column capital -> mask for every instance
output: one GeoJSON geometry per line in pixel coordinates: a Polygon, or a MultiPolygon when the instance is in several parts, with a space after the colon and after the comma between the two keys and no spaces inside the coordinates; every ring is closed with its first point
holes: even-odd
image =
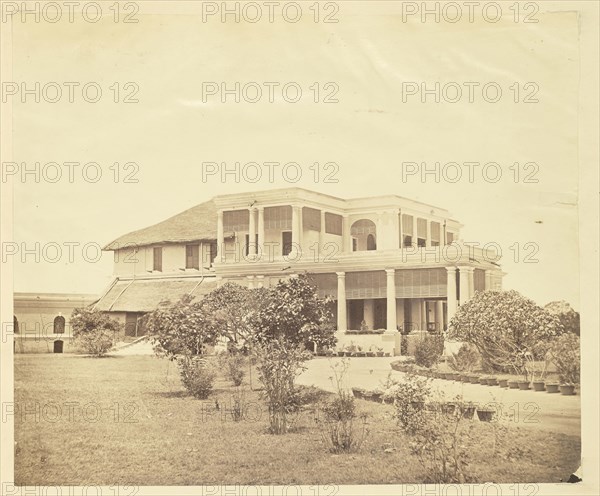
{"type": "Polygon", "coordinates": [[[450,267],[445,267],[449,274],[450,273],[455,273],[457,269],[457,267],[452,266],[450,267]]]}
{"type": "Polygon", "coordinates": [[[345,272],[336,272],[338,279],[343,278],[345,278],[346,274],[345,272]]]}
{"type": "Polygon", "coordinates": [[[395,275],[396,269],[392,268],[390,269],[385,269],[385,271],[388,277],[394,275],[395,275]]]}
{"type": "Polygon", "coordinates": [[[475,268],[474,267],[466,266],[462,266],[458,269],[462,272],[467,272],[465,273],[474,272],[475,268]]]}

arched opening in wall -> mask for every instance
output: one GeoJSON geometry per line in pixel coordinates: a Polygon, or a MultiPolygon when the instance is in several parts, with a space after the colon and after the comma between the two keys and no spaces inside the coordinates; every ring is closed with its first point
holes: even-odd
{"type": "Polygon", "coordinates": [[[353,251],[359,251],[376,250],[376,243],[377,239],[376,226],[374,222],[368,219],[361,219],[354,222],[351,227],[351,235],[353,239],[353,251]]]}
{"type": "Polygon", "coordinates": [[[370,233],[367,237],[367,251],[376,250],[376,242],[374,236],[371,234],[370,233]]]}
{"type": "Polygon", "coordinates": [[[53,344],[53,352],[56,353],[63,353],[63,341],[61,340],[55,340],[53,344]]]}
{"type": "Polygon", "coordinates": [[[63,334],[65,329],[65,318],[62,316],[58,316],[54,318],[53,326],[53,330],[54,334],[63,334]]]}
{"type": "Polygon", "coordinates": [[[14,314],[13,319],[13,332],[14,334],[18,334],[19,332],[19,323],[17,318],[14,314]]]}

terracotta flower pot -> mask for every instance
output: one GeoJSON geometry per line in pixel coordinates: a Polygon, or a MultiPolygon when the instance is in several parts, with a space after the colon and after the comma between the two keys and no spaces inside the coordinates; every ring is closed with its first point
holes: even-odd
{"type": "Polygon", "coordinates": [[[384,356],[384,352],[383,351],[379,351],[377,352],[376,353],[377,357],[382,357],[384,356]]]}
{"type": "Polygon", "coordinates": [[[474,415],[476,409],[475,405],[464,405],[464,406],[460,408],[463,418],[468,419],[472,419],[474,415]]]}
{"type": "Polygon", "coordinates": [[[366,352],[362,351],[357,351],[355,355],[358,357],[364,357],[366,356],[366,352]]]}
{"type": "Polygon", "coordinates": [[[349,357],[353,356],[353,352],[347,351],[345,351],[344,354],[345,357],[349,357]]]}
{"type": "Polygon", "coordinates": [[[343,357],[345,354],[345,352],[343,351],[338,351],[337,354],[338,357],[343,357]]]}
{"type": "Polygon", "coordinates": [[[357,388],[353,387],[352,390],[353,394],[355,398],[364,398],[365,394],[365,390],[361,388],[357,388]]]}
{"type": "Polygon", "coordinates": [[[506,379],[499,379],[498,382],[500,387],[504,387],[504,388],[508,387],[508,380],[506,379]]]}
{"type": "Polygon", "coordinates": [[[487,384],[491,386],[495,386],[498,385],[498,381],[496,377],[489,377],[487,380],[487,384]]]}
{"type": "Polygon", "coordinates": [[[533,384],[533,387],[534,391],[539,391],[537,392],[544,391],[545,391],[545,385],[544,381],[535,381],[531,384],[533,384]]]}
{"type": "Polygon", "coordinates": [[[480,377],[479,380],[480,384],[483,385],[488,385],[488,378],[484,376],[485,377],[480,377]]]}
{"type": "Polygon", "coordinates": [[[530,382],[528,381],[518,381],[518,386],[520,390],[529,390],[530,388],[530,382]]]}
{"type": "Polygon", "coordinates": [[[549,383],[545,385],[547,393],[558,393],[559,391],[559,384],[557,383],[549,383]]]}
{"type": "Polygon", "coordinates": [[[373,357],[375,356],[375,352],[369,351],[367,353],[366,351],[366,356],[369,357],[373,357]]]}
{"type": "Polygon", "coordinates": [[[508,387],[511,389],[519,389],[519,381],[508,381],[508,387]]]}
{"type": "Polygon", "coordinates": [[[470,382],[474,384],[479,384],[480,377],[477,375],[471,375],[470,378],[470,382]]]}
{"type": "Polygon", "coordinates": [[[376,402],[382,402],[383,392],[378,391],[374,391],[371,396],[371,400],[375,401],[376,402]]]}
{"type": "Polygon", "coordinates": [[[564,384],[566,385],[560,385],[559,388],[562,395],[574,395],[575,393],[575,387],[574,385],[570,385],[564,384]]]}
{"type": "Polygon", "coordinates": [[[492,421],[495,413],[495,411],[490,409],[477,409],[477,414],[480,421],[484,422],[488,422],[492,421]]]}
{"type": "Polygon", "coordinates": [[[390,355],[391,357],[390,352],[385,352],[385,356],[384,354],[385,357],[390,357],[390,355]]]}

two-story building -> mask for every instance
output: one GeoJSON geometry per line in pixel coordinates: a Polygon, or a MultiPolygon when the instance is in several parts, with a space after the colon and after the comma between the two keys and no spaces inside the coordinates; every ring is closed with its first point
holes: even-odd
{"type": "Polygon", "coordinates": [[[393,195],[350,199],[343,199],[299,188],[287,188],[241,194],[221,195],[156,225],[122,236],[105,247],[115,254],[115,280],[98,302],[95,308],[113,313],[127,323],[130,332],[143,332],[135,326],[140,315],[152,310],[165,300],[174,301],[186,293],[200,297],[227,280],[250,287],[272,286],[283,278],[310,272],[321,296],[330,296],[334,299],[338,338],[341,345],[351,340],[364,346],[377,346],[399,354],[399,330],[442,331],[460,304],[468,300],[477,290],[500,289],[503,274],[493,256],[460,241],[460,225],[445,209],[393,195]]]}

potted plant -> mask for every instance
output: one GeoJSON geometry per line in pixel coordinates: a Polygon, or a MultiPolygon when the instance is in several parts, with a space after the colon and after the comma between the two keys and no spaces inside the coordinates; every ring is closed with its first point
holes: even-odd
{"type": "Polygon", "coordinates": [[[357,349],[356,345],[352,342],[344,348],[346,357],[350,357],[354,356],[357,350],[357,349]]]}
{"type": "Polygon", "coordinates": [[[353,387],[352,386],[352,391],[355,398],[364,398],[365,394],[365,390],[363,388],[353,387]]]}
{"type": "Polygon", "coordinates": [[[364,352],[362,348],[359,344],[359,346],[357,346],[357,350],[356,351],[355,356],[360,357],[365,357],[366,355],[365,350],[364,352]]]}
{"type": "Polygon", "coordinates": [[[508,380],[507,384],[510,389],[519,389],[519,381],[517,380],[508,380]]]}
{"type": "Polygon", "coordinates": [[[470,376],[470,382],[473,384],[479,384],[480,376],[476,374],[474,374],[470,376]]]}
{"type": "Polygon", "coordinates": [[[508,379],[498,379],[498,384],[499,386],[504,388],[508,387],[508,379]]]}
{"type": "Polygon", "coordinates": [[[552,383],[547,383],[545,384],[546,390],[549,393],[558,393],[559,391],[559,383],[555,382],[550,382],[552,383]]]}
{"type": "Polygon", "coordinates": [[[390,355],[391,357],[390,352],[385,352],[384,356],[386,357],[390,357],[390,355]]]}
{"type": "Polygon", "coordinates": [[[384,355],[384,351],[382,347],[377,347],[376,350],[376,356],[379,357],[383,357],[384,355]]]}
{"type": "Polygon", "coordinates": [[[535,380],[537,381],[533,381],[532,384],[534,391],[539,391],[537,392],[545,391],[545,382],[541,380],[535,380]]]}
{"type": "Polygon", "coordinates": [[[560,391],[562,395],[574,395],[575,393],[575,384],[561,384],[559,387],[560,391]]]}
{"type": "Polygon", "coordinates": [[[481,376],[479,379],[480,384],[483,385],[488,385],[488,377],[486,376],[481,376]]]}
{"type": "Polygon", "coordinates": [[[469,420],[473,418],[476,408],[476,406],[472,403],[465,403],[463,404],[459,404],[458,408],[464,418],[469,420]]]}
{"type": "Polygon", "coordinates": [[[371,399],[376,402],[382,402],[383,394],[383,392],[381,391],[373,391],[372,394],[371,399]]]}
{"type": "Polygon", "coordinates": [[[366,353],[366,356],[369,357],[374,357],[375,355],[375,346],[373,345],[371,345],[366,353]]]}
{"type": "Polygon", "coordinates": [[[477,415],[480,421],[485,422],[490,422],[494,419],[495,410],[487,408],[477,408],[477,415]]]}
{"type": "Polygon", "coordinates": [[[487,378],[487,384],[491,386],[494,386],[498,385],[498,381],[496,377],[492,376],[487,378]]]}
{"type": "Polygon", "coordinates": [[[526,380],[522,380],[518,381],[518,388],[521,390],[529,390],[530,388],[530,384],[529,380],[525,379],[526,380]]]}

